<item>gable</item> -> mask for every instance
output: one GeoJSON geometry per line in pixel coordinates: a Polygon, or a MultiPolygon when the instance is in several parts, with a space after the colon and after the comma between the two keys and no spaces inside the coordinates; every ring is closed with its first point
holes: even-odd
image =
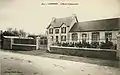
{"type": "Polygon", "coordinates": [[[63,25],[62,23],[60,27],[67,27],[67,26],[64,22],[63,25]]]}
{"type": "Polygon", "coordinates": [[[50,29],[48,28],[52,25],[50,23],[50,25],[45,29],[50,29]]]}
{"type": "Polygon", "coordinates": [[[47,29],[52,28],[54,27],[50,24],[47,28],[47,29]]]}
{"type": "Polygon", "coordinates": [[[53,26],[53,28],[58,28],[65,24],[66,26],[70,26],[72,22],[75,18],[72,16],[68,17],[60,18],[54,18],[54,19],[47,28],[47,29],[51,26],[53,26]]]}

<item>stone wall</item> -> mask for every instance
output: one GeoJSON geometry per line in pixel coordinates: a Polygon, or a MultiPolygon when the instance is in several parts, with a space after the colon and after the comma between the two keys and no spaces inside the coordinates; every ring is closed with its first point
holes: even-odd
{"type": "Polygon", "coordinates": [[[115,50],[101,49],[94,49],[90,48],[92,49],[88,48],[79,48],[65,47],[51,46],[50,48],[50,52],[53,53],[63,54],[68,55],[78,56],[87,57],[101,58],[106,59],[116,59],[116,51],[115,50]]]}

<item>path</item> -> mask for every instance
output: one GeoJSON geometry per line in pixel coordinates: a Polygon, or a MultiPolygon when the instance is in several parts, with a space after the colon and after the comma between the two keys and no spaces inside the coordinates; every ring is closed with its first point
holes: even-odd
{"type": "Polygon", "coordinates": [[[0,51],[1,67],[1,75],[119,75],[120,73],[120,72],[119,68],[110,67],[97,65],[93,64],[84,63],[80,62],[69,61],[67,60],[63,60],[48,58],[37,56],[27,55],[15,53],[0,51]]]}

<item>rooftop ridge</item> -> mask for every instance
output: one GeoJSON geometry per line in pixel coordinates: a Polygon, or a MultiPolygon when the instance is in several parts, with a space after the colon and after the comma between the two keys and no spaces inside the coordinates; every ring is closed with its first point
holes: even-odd
{"type": "Polygon", "coordinates": [[[107,18],[95,19],[83,21],[78,21],[80,22],[84,22],[95,21],[105,20],[116,19],[120,19],[119,17],[115,17],[111,18],[107,18]]]}

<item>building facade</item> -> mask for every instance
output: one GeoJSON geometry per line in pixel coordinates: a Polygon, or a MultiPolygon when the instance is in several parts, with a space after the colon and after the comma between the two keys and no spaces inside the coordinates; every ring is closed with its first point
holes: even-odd
{"type": "Polygon", "coordinates": [[[53,43],[62,42],[90,42],[88,43],[97,42],[99,43],[109,41],[113,42],[113,44],[117,44],[117,38],[118,32],[120,29],[119,22],[119,18],[113,18],[98,20],[90,21],[82,22],[78,22],[77,16],[75,15],[73,15],[69,17],[59,18],[53,18],[51,22],[47,28],[48,40],[52,40],[53,43]]]}

